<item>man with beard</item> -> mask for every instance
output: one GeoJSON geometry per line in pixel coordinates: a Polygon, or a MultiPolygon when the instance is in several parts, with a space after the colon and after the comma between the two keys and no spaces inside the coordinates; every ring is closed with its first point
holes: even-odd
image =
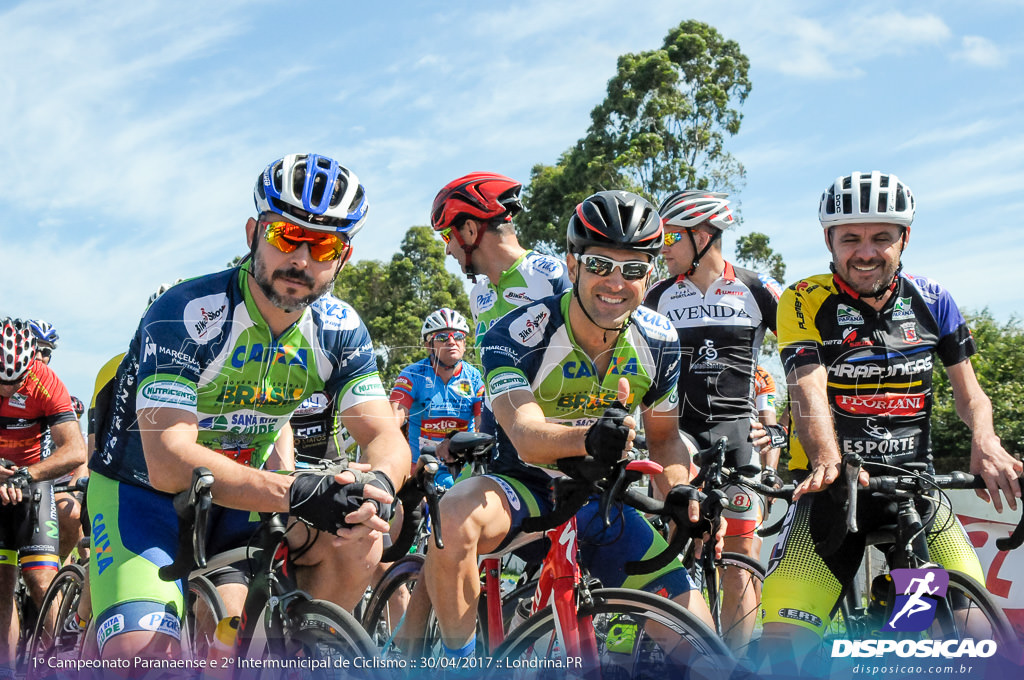
{"type": "MultiPolygon", "coordinates": [[[[882,466],[921,462],[931,465],[929,422],[933,402],[932,373],[934,355],[945,365],[958,414],[972,431],[970,471],[983,477],[988,489],[978,493],[1002,510],[1000,492],[1015,510],[1022,465],[1005,451],[994,431],[991,404],[979,385],[969,358],[977,350],[965,321],[949,292],[933,280],[901,272],[901,256],[909,240],[915,207],[912,191],[894,175],[874,172],[839,177],[822,195],[818,214],[832,258],[832,273],[810,277],[789,287],[780,298],[778,314],[779,346],[790,389],[793,424],[790,435],[791,469],[800,483],[771,559],[763,590],[764,626],[760,645],[771,657],[775,674],[786,672],[774,664],[802,658],[818,643],[843,590],[853,579],[862,559],[866,533],[893,520],[882,501],[862,496],[859,500],[859,532],[850,534],[836,552],[823,558],[815,551],[815,542],[826,538],[830,524],[844,521],[842,509],[829,493],[818,493],[837,481],[844,453],[860,454],[865,463],[861,484],[882,466]]],[[[940,505],[926,531],[931,561],[947,569],[959,570],[985,584],[981,567],[963,528],[945,505],[940,505]]]]}
{"type": "Polygon", "coordinates": [[[249,512],[286,512],[324,532],[334,550],[333,564],[318,565],[299,585],[332,582],[346,592],[331,599],[354,602],[363,591],[382,550],[382,533],[387,531],[394,491],[410,471],[410,451],[395,421],[377,371],[372,343],[365,326],[352,308],[327,293],[352,252],[351,239],[363,225],[367,209],[364,190],[353,173],[326,156],[289,155],[268,165],[254,187],[257,215],[245,224],[250,256],[237,268],[183,282],[159,297],[146,312],[117,375],[116,396],[104,437],[90,463],[89,506],[93,519],[90,577],[98,644],[103,658],[177,657],[183,608],[181,584],[161,582],[156,571],[173,560],[179,526],[172,504],[173,495],[189,486],[193,467],[203,466],[213,471],[215,511],[210,520],[209,554],[245,544],[254,529],[249,512]],[[261,470],[293,411],[313,394],[336,398],[346,426],[362,447],[365,463],[335,476],[313,473],[291,476],[261,470]]]}

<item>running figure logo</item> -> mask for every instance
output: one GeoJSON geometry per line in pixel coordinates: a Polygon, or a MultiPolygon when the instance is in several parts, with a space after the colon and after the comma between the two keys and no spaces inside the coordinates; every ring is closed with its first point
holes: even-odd
{"type": "Polygon", "coordinates": [[[922,631],[930,626],[935,616],[938,599],[945,596],[949,580],[949,574],[944,569],[893,569],[891,573],[896,595],[892,610],[893,616],[882,630],[915,632],[922,631]]]}

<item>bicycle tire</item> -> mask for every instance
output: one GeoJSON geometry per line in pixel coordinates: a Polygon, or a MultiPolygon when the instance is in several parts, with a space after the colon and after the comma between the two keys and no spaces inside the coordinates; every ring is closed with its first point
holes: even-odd
{"type": "Polygon", "coordinates": [[[698,565],[690,574],[701,576],[694,579],[699,583],[716,625],[716,630],[737,657],[752,655],[752,646],[760,638],[762,622],[760,614],[760,597],[766,570],[759,561],[747,555],[740,553],[725,552],[716,562],[718,570],[718,589],[715,597],[718,603],[717,616],[711,595],[707,590],[708,584],[698,565]],[[753,591],[753,606],[743,611],[738,611],[730,624],[726,625],[721,609],[725,591],[723,574],[732,571],[742,572],[750,577],[747,587],[753,591]]]}
{"type": "Polygon", "coordinates": [[[950,570],[946,599],[955,607],[960,607],[954,615],[960,620],[953,630],[944,629],[938,615],[930,628],[925,635],[932,639],[968,638],[981,639],[992,639],[996,641],[1000,655],[1015,662],[1019,662],[1021,658],[1021,645],[1014,629],[1002,609],[993,600],[989,592],[976,581],[960,571],[950,570]]]}
{"type": "Polygon", "coordinates": [[[285,624],[285,646],[290,660],[294,658],[327,661],[326,671],[342,667],[335,660],[376,657],[378,651],[372,640],[354,617],[337,605],[323,600],[298,600],[289,607],[287,620],[285,624]]]}
{"type": "MultiPolygon", "coordinates": [[[[593,604],[580,607],[580,615],[592,615],[598,645],[600,676],[606,680],[628,679],[661,680],[679,677],[729,677],[736,664],[732,654],[716,634],[681,605],[662,597],[641,591],[627,589],[609,588],[592,590],[593,604]],[[660,624],[665,644],[659,644],[646,628],[651,624],[660,624]],[[685,639],[693,652],[680,656],[682,650],[679,646],[685,639]]],[[[557,638],[555,617],[550,606],[538,612],[512,630],[503,644],[496,650],[490,668],[484,669],[488,677],[509,678],[520,677],[562,679],[575,662],[565,657],[557,638]]]]}
{"type": "Polygon", "coordinates": [[[396,606],[395,597],[405,598],[405,605],[411,601],[412,591],[418,586],[425,559],[422,554],[409,554],[396,561],[386,572],[374,589],[361,622],[363,628],[385,657],[399,651],[410,658],[418,658],[425,648],[429,648],[441,637],[432,608],[425,612],[420,612],[418,617],[409,618],[406,606],[396,606]],[[405,630],[405,635],[400,635],[402,626],[409,626],[405,630]],[[403,612],[397,615],[396,610],[403,612]]]}
{"type": "Polygon", "coordinates": [[[85,580],[85,568],[76,564],[69,564],[59,570],[44,595],[37,620],[27,647],[26,664],[26,677],[31,680],[47,677],[54,677],[55,671],[48,667],[46,660],[51,658],[74,659],[79,657],[86,631],[79,629],[75,615],[85,580]],[[47,624],[47,612],[55,608],[52,626],[47,624]]]}
{"type": "Polygon", "coordinates": [[[188,583],[189,592],[185,616],[182,623],[181,638],[183,645],[187,645],[187,652],[194,659],[207,659],[209,655],[209,648],[213,644],[216,627],[219,622],[228,616],[224,602],[213,583],[200,573],[190,576],[188,583]]]}

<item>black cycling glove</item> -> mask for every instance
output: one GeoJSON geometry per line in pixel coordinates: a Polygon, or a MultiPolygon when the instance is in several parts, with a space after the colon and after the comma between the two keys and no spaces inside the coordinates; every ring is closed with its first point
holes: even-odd
{"type": "Polygon", "coordinates": [[[8,478],[2,482],[6,485],[24,490],[28,488],[35,481],[27,468],[23,467],[17,470],[8,478]]]}
{"type": "Polygon", "coordinates": [[[346,515],[357,510],[366,501],[373,503],[376,508],[377,515],[386,521],[393,515],[393,504],[385,504],[363,496],[366,485],[374,486],[395,497],[395,489],[392,481],[382,471],[360,472],[349,470],[356,478],[355,482],[343,485],[334,480],[333,475],[314,473],[300,474],[295,477],[289,493],[290,513],[317,529],[334,533],[339,529],[350,526],[344,519],[346,515]]]}
{"type": "Polygon", "coordinates": [[[773,448],[779,448],[786,444],[788,437],[788,433],[785,427],[781,425],[763,425],[770,439],[770,443],[773,448]]]}
{"type": "Polygon", "coordinates": [[[782,481],[775,469],[769,466],[765,466],[762,470],[760,477],[761,484],[768,487],[775,488],[780,488],[782,485],[782,481]]]}
{"type": "Polygon", "coordinates": [[[593,424],[587,431],[585,439],[585,448],[588,454],[600,463],[609,466],[621,459],[631,429],[623,425],[623,421],[629,414],[620,402],[615,401],[611,407],[606,409],[598,421],[593,424]]]}

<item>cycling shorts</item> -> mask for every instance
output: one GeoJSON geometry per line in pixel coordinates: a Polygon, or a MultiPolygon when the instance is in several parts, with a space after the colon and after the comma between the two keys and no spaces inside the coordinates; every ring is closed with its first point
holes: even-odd
{"type": "MultiPolygon", "coordinates": [[[[750,439],[750,420],[737,420],[728,422],[684,421],[680,430],[697,444],[698,450],[703,450],[715,444],[722,436],[728,439],[725,464],[729,467],[751,466],[761,470],[759,454],[755,451],[750,439]]],[[[754,532],[761,524],[766,514],[766,504],[762,497],[745,487],[737,485],[727,485],[722,489],[727,495],[727,504],[723,510],[722,516],[727,520],[727,537],[752,537],[754,532]]]]}
{"type": "MultiPolygon", "coordinates": [[[[768,574],[763,585],[762,602],[765,623],[790,623],[812,631],[821,636],[838,607],[844,588],[853,582],[863,558],[866,534],[880,527],[895,523],[895,505],[886,500],[861,496],[858,500],[858,533],[848,535],[837,551],[825,559],[815,550],[815,542],[825,540],[833,523],[845,521],[845,514],[828,491],[805,495],[790,508],[768,564],[768,574]]],[[[957,570],[984,584],[983,570],[963,527],[946,504],[940,504],[926,532],[929,560],[948,570],[957,570]]],[[[918,500],[918,511],[926,518],[933,504],[918,500]]]]}
{"type": "MultiPolygon", "coordinates": [[[[611,507],[611,525],[606,529],[600,515],[598,498],[594,496],[576,515],[579,551],[579,563],[587,568],[591,576],[597,578],[604,587],[620,587],[644,590],[671,598],[695,588],[695,584],[679,561],[675,560],[656,572],[629,576],[625,574],[624,565],[628,562],[649,558],[662,552],[668,546],[665,540],[638,511],[630,507],[616,506],[611,507]]],[[[506,476],[484,475],[489,479],[497,483],[507,498],[511,511],[511,529],[498,551],[508,545],[521,530],[522,522],[529,517],[548,515],[553,510],[548,487],[506,476]]]]}
{"type": "Polygon", "coordinates": [[[15,505],[0,505],[0,564],[20,565],[23,570],[48,569],[56,571],[59,567],[58,553],[59,547],[59,533],[56,506],[52,492],[53,486],[51,481],[33,483],[24,491],[25,501],[15,505]],[[38,503],[31,502],[38,492],[39,496],[38,503]]]}
{"type": "MultiPolygon", "coordinates": [[[[100,651],[111,638],[128,631],[152,631],[180,639],[180,625],[184,610],[184,585],[182,581],[166,582],[159,578],[158,568],[171,564],[177,551],[178,537],[178,520],[171,495],[113,480],[93,471],[88,488],[88,504],[92,514],[91,539],[92,557],[89,564],[90,587],[96,624],[97,643],[100,651]]],[[[209,519],[207,553],[211,555],[246,545],[259,526],[255,513],[214,506],[209,519]]]]}

